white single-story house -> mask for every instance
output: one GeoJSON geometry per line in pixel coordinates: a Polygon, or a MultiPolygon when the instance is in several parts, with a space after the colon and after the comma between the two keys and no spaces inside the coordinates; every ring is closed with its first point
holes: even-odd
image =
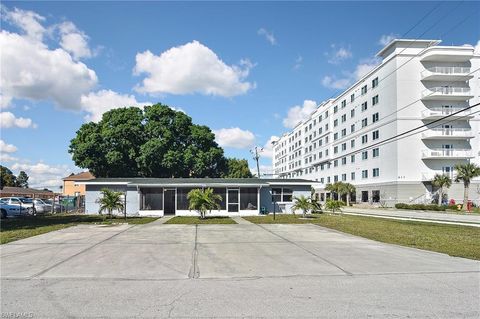
{"type": "Polygon", "coordinates": [[[317,182],[300,179],[269,179],[247,178],[98,178],[82,182],[86,185],[85,210],[87,214],[99,214],[98,200],[101,196],[101,189],[106,188],[124,193],[126,200],[125,213],[130,216],[156,216],[173,215],[182,216],[199,215],[196,211],[189,210],[187,196],[189,191],[196,188],[212,188],[216,194],[221,195],[220,210],[213,210],[209,215],[224,216],[240,216],[257,215],[274,211],[278,213],[291,213],[294,202],[294,197],[302,196],[311,197],[311,187],[317,182]]]}

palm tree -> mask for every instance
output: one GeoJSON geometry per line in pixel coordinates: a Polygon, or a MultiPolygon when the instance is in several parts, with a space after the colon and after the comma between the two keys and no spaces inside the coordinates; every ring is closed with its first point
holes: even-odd
{"type": "Polygon", "coordinates": [[[328,198],[325,204],[326,209],[331,209],[333,214],[334,213],[336,209],[340,209],[341,205],[341,201],[329,199],[328,198]]]}
{"type": "Polygon", "coordinates": [[[455,179],[456,182],[463,181],[464,187],[464,193],[463,210],[467,210],[468,196],[470,183],[473,178],[480,176],[480,167],[473,163],[468,163],[464,164],[459,164],[455,165],[455,169],[457,172],[455,179]]]}
{"type": "Polygon", "coordinates": [[[293,206],[292,207],[292,211],[295,212],[295,210],[302,210],[303,215],[304,219],[306,216],[306,212],[312,209],[312,203],[310,199],[302,195],[302,196],[294,198],[295,202],[293,206]]]}
{"type": "Polygon", "coordinates": [[[451,186],[452,182],[451,178],[449,176],[442,174],[435,174],[435,175],[431,182],[434,186],[439,187],[438,205],[441,205],[442,203],[443,196],[444,192],[444,188],[448,188],[447,189],[451,186]]]}
{"type": "Polygon", "coordinates": [[[328,191],[332,193],[332,199],[334,198],[333,194],[341,195],[342,187],[343,183],[341,182],[335,182],[332,184],[327,184],[325,188],[326,191],[328,191]]]}
{"type": "Polygon", "coordinates": [[[340,188],[340,192],[347,195],[346,198],[346,205],[349,206],[350,206],[350,202],[351,194],[355,192],[356,190],[355,186],[349,183],[341,183],[340,188]]]}
{"type": "Polygon", "coordinates": [[[221,208],[219,203],[221,202],[222,198],[220,195],[214,193],[212,188],[205,189],[194,189],[190,191],[187,195],[187,199],[189,200],[189,210],[196,210],[200,215],[201,219],[205,218],[206,211],[210,212],[213,209],[219,209],[221,208]]]}
{"type": "Polygon", "coordinates": [[[102,214],[102,212],[106,211],[112,220],[112,214],[115,210],[119,211],[123,210],[124,206],[124,202],[122,198],[123,194],[122,192],[117,192],[107,188],[103,188],[101,191],[102,197],[97,200],[100,205],[99,213],[102,214]]]}

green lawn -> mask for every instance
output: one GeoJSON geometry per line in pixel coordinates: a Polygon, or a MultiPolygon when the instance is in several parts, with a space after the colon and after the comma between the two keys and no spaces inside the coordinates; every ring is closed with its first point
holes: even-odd
{"type": "Polygon", "coordinates": [[[382,242],[395,244],[427,250],[444,253],[454,256],[480,260],[480,228],[476,227],[449,225],[409,221],[392,220],[379,218],[345,215],[336,215],[324,214],[316,216],[310,220],[302,220],[299,215],[278,215],[275,222],[272,215],[264,216],[246,217],[244,218],[254,223],[311,223],[359,236],[382,242]]]}
{"type": "MultiPolygon", "coordinates": [[[[21,239],[49,232],[81,224],[102,224],[123,223],[126,221],[121,217],[115,217],[111,222],[109,218],[105,219],[100,215],[77,215],[58,214],[54,215],[31,217],[6,219],[0,221],[0,244],[2,244],[21,239]]],[[[143,224],[151,222],[157,219],[152,217],[127,217],[127,223],[132,224],[143,224]]]]}
{"type": "Polygon", "coordinates": [[[207,217],[204,219],[200,219],[199,217],[195,216],[176,216],[167,221],[165,224],[220,224],[237,224],[234,220],[229,217],[207,217]]]}

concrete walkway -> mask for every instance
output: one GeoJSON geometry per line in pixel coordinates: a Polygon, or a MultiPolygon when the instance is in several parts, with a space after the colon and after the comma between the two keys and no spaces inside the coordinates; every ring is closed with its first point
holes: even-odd
{"type": "Polygon", "coordinates": [[[430,222],[445,224],[447,224],[480,227],[480,215],[466,215],[432,212],[404,210],[386,209],[375,209],[355,208],[350,207],[342,209],[342,213],[353,215],[361,215],[374,217],[404,220],[410,220],[430,222]]]}
{"type": "Polygon", "coordinates": [[[232,217],[232,218],[237,224],[250,225],[254,223],[248,222],[250,221],[244,219],[244,218],[237,216],[236,217],[232,217]]]}

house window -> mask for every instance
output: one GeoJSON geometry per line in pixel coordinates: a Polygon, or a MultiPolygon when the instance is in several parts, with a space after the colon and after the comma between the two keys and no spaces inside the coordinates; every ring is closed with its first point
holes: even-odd
{"type": "Polygon", "coordinates": [[[378,113],[374,113],[372,116],[372,122],[374,123],[378,121],[379,119],[379,113],[377,112],[378,113]]]}
{"type": "Polygon", "coordinates": [[[193,189],[191,188],[177,188],[177,210],[188,210],[189,208],[189,202],[187,198],[188,193],[193,189]]]}
{"type": "Polygon", "coordinates": [[[379,137],[379,130],[375,130],[377,131],[373,131],[372,134],[372,138],[373,140],[377,140],[379,137]]]}
{"type": "Polygon", "coordinates": [[[240,188],[240,210],[257,210],[258,206],[258,193],[257,188],[240,188]]]}
{"type": "Polygon", "coordinates": [[[378,177],[379,175],[379,168],[374,168],[372,171],[373,178],[374,177],[378,177]]]}
{"type": "Polygon", "coordinates": [[[377,94],[376,96],[372,97],[372,105],[374,105],[378,104],[379,100],[379,98],[377,94]]]}
{"type": "Polygon", "coordinates": [[[289,188],[272,188],[272,198],[274,202],[292,202],[293,192],[293,190],[289,188]]]}
{"type": "Polygon", "coordinates": [[[378,85],[378,81],[379,83],[378,78],[377,76],[376,78],[372,80],[372,88],[376,88],[378,85]]]}
{"type": "Polygon", "coordinates": [[[222,210],[226,210],[226,188],[213,188],[213,193],[220,196],[221,198],[220,205],[220,209],[222,210]]]}
{"type": "Polygon", "coordinates": [[[163,210],[163,188],[142,188],[141,191],[141,209],[144,210],[163,210]]]}

